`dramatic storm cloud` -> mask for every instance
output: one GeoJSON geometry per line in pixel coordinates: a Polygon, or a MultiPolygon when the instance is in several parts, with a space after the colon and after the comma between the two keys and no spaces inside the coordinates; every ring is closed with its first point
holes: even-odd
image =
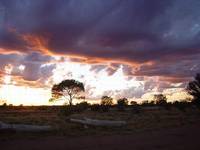
{"type": "MultiPolygon", "coordinates": [[[[21,77],[25,82],[46,81],[53,75],[53,70],[56,68],[55,57],[63,57],[58,61],[65,61],[65,58],[70,61],[82,64],[90,64],[90,71],[96,74],[103,71],[107,72],[108,76],[112,76],[121,68],[128,81],[133,79],[145,83],[137,89],[131,87],[133,92],[129,95],[139,97],[149,89],[159,88],[160,91],[175,86],[171,84],[180,84],[179,87],[183,87],[197,72],[200,72],[200,1],[198,0],[98,0],[89,0],[85,1],[81,0],[0,0],[0,78],[5,72],[5,67],[9,65],[19,67],[21,64],[21,70],[13,69],[11,75],[21,77]],[[156,77],[153,79],[149,78],[156,77]]],[[[124,91],[120,93],[130,93],[128,88],[124,91]]]]}
{"type": "MultiPolygon", "coordinates": [[[[75,55],[96,58],[105,58],[115,60],[127,61],[131,63],[141,63],[154,62],[157,71],[152,71],[148,66],[144,68],[150,71],[149,75],[158,75],[162,74],[162,69],[159,69],[161,61],[167,61],[171,64],[165,64],[160,68],[167,67],[166,75],[171,75],[170,72],[175,73],[173,66],[178,62],[183,61],[189,65],[190,69],[199,64],[197,60],[199,56],[200,26],[200,2],[197,0],[187,0],[183,2],[182,0],[163,0],[165,1],[155,0],[150,1],[146,0],[137,1],[135,0],[128,0],[124,1],[120,0],[102,0],[97,1],[89,0],[86,2],[79,0],[75,1],[71,0],[62,1],[64,0],[51,1],[43,0],[1,0],[0,4],[1,16],[0,45],[3,50],[14,50],[26,52],[32,50],[39,50],[47,52],[51,52],[61,54],[75,55]]],[[[142,67],[139,71],[141,74],[145,71],[142,67]]]]}

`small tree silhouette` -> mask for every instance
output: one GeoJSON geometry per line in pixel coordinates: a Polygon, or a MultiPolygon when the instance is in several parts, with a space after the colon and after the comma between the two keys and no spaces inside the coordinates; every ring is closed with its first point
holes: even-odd
{"type": "Polygon", "coordinates": [[[108,96],[102,96],[101,101],[100,110],[104,112],[110,111],[109,110],[111,105],[113,105],[113,98],[112,98],[108,96]]]}
{"type": "Polygon", "coordinates": [[[137,105],[137,102],[135,101],[131,101],[130,104],[133,105],[137,105]]]}
{"type": "Polygon", "coordinates": [[[102,96],[101,101],[101,105],[109,106],[113,105],[113,98],[112,98],[108,96],[102,96]]]}
{"type": "Polygon", "coordinates": [[[128,99],[126,98],[122,98],[117,100],[117,105],[118,109],[122,111],[123,109],[124,111],[124,107],[128,105],[128,99]]]}
{"type": "Polygon", "coordinates": [[[80,82],[72,79],[70,80],[65,80],[58,84],[53,85],[52,89],[51,90],[52,94],[52,98],[49,101],[51,102],[57,100],[58,100],[63,97],[69,101],[69,103],[70,107],[73,103],[72,102],[74,98],[79,99],[84,99],[84,97],[82,93],[83,92],[85,91],[83,83],[80,82]]]}
{"type": "Polygon", "coordinates": [[[0,99],[0,106],[7,106],[7,101],[2,99],[0,99]]]}
{"type": "Polygon", "coordinates": [[[167,99],[165,95],[161,94],[156,94],[158,95],[154,95],[154,98],[155,104],[160,105],[166,105],[167,103],[167,99]]]}
{"type": "Polygon", "coordinates": [[[192,96],[193,96],[193,103],[199,105],[200,105],[200,73],[199,73],[195,76],[195,80],[190,82],[189,83],[186,89],[188,93],[192,96]]]}

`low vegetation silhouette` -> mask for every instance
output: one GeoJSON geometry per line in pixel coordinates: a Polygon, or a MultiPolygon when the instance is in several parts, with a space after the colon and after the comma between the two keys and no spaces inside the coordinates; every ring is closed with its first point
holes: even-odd
{"type": "Polygon", "coordinates": [[[158,94],[154,95],[154,100],[155,104],[159,105],[163,106],[161,105],[166,105],[167,103],[167,97],[165,95],[161,94],[158,94]]]}
{"type": "Polygon", "coordinates": [[[102,96],[101,101],[101,105],[99,109],[100,109],[100,111],[106,112],[110,110],[111,106],[114,104],[113,99],[112,97],[106,96],[102,96]]]}
{"type": "Polygon", "coordinates": [[[109,106],[113,105],[113,98],[112,98],[108,96],[102,96],[101,101],[101,105],[109,106]]]}
{"type": "MultiPolygon", "coordinates": [[[[84,94],[85,91],[84,84],[81,82],[71,79],[64,80],[58,84],[53,85],[52,90],[51,88],[52,98],[48,101],[53,102],[59,100],[64,100],[66,101],[68,105],[61,107],[61,112],[66,115],[70,115],[77,112],[82,112],[89,109],[89,110],[93,111],[102,112],[108,112],[110,109],[115,110],[121,111],[132,110],[132,112],[136,114],[141,112],[143,108],[154,107],[154,109],[161,108],[163,108],[167,110],[171,110],[171,108],[176,108],[181,111],[185,112],[188,107],[193,106],[197,106],[199,109],[200,103],[200,74],[197,74],[194,79],[194,81],[189,82],[187,88],[186,86],[186,91],[193,97],[189,98],[186,98],[185,100],[170,102],[167,101],[167,96],[163,94],[155,94],[152,101],[145,100],[141,103],[137,103],[137,101],[130,101],[125,97],[116,100],[115,104],[114,101],[112,97],[105,95],[101,97],[101,100],[99,104],[91,104],[86,101],[83,101],[74,105],[73,106],[73,101],[74,99],[78,100],[80,99],[81,100],[85,99],[84,94]]],[[[12,105],[11,104],[7,105],[5,100],[1,100],[0,103],[1,103],[1,107],[12,107],[12,105]]],[[[25,107],[22,105],[20,105],[20,107],[25,107]]]]}
{"type": "Polygon", "coordinates": [[[121,98],[117,100],[117,106],[120,111],[123,111],[128,104],[128,99],[126,98],[121,98]]]}
{"type": "Polygon", "coordinates": [[[132,101],[131,100],[130,105],[137,105],[137,102],[136,101],[132,101]]]}

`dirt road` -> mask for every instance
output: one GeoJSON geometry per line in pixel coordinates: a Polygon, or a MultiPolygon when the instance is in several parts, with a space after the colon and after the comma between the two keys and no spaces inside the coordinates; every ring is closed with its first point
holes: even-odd
{"type": "Polygon", "coordinates": [[[141,133],[135,133],[131,135],[121,135],[103,136],[73,137],[45,137],[30,139],[23,139],[1,140],[0,143],[0,149],[3,150],[200,150],[200,123],[193,125],[185,126],[180,128],[166,129],[151,132],[149,131],[141,133]]]}

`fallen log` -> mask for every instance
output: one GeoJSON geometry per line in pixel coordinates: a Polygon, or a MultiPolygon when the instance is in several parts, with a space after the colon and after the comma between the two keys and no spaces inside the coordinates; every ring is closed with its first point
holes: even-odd
{"type": "Polygon", "coordinates": [[[86,118],[82,119],[75,119],[71,118],[70,121],[76,123],[83,124],[83,125],[98,126],[113,127],[119,127],[123,126],[127,124],[126,121],[119,121],[103,120],[99,120],[86,118]]]}
{"type": "Polygon", "coordinates": [[[34,132],[49,131],[53,128],[50,126],[42,126],[34,125],[18,124],[10,124],[4,123],[0,121],[0,130],[8,130],[21,131],[34,132]]]}

